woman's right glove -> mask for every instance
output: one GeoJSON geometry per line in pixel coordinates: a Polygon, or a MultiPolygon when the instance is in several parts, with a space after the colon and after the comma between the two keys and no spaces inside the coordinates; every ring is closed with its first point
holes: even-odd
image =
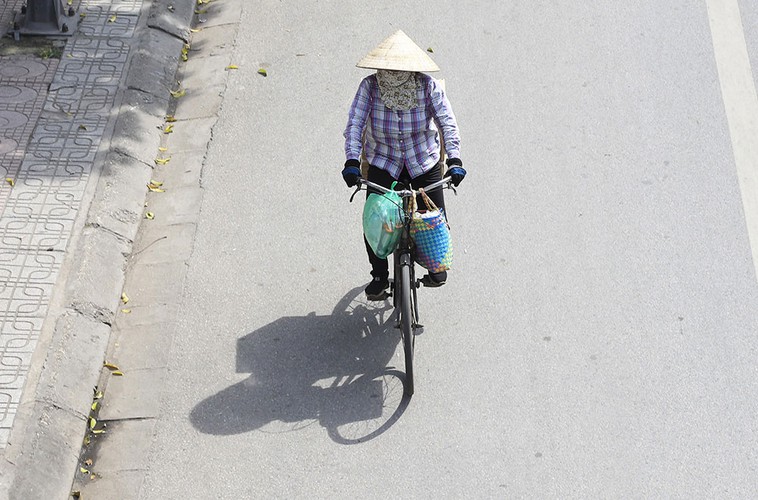
{"type": "Polygon", "coordinates": [[[448,158],[446,163],[449,168],[445,175],[446,177],[450,177],[454,186],[457,187],[461,182],[464,178],[467,172],[462,165],[462,161],[458,158],[448,158]]]}
{"type": "Polygon", "coordinates": [[[355,159],[348,159],[345,163],[344,169],[342,171],[342,175],[348,187],[352,187],[357,186],[358,180],[361,176],[360,167],[360,161],[355,159]]]}

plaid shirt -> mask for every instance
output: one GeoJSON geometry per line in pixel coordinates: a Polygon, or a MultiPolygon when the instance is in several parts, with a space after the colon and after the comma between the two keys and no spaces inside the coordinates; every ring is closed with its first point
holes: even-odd
{"type": "Polygon", "coordinates": [[[363,146],[363,132],[366,131],[365,150],[366,160],[372,165],[384,170],[397,179],[405,166],[413,179],[429,171],[440,162],[440,144],[437,124],[441,127],[447,156],[453,158],[459,158],[459,135],[455,116],[442,88],[434,79],[423,73],[418,73],[420,85],[417,91],[417,97],[420,105],[410,110],[393,111],[384,105],[380,98],[376,75],[367,76],[361,83],[350,108],[345,133],[345,152],[347,159],[360,159],[363,146]]]}

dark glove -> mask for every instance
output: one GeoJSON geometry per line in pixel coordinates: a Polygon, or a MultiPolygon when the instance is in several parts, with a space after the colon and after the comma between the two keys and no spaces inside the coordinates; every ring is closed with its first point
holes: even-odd
{"type": "Polygon", "coordinates": [[[357,186],[358,180],[361,176],[360,168],[360,164],[359,160],[354,159],[350,159],[345,162],[345,166],[342,171],[342,175],[348,187],[352,187],[357,186]]]}
{"type": "Polygon", "coordinates": [[[446,162],[449,168],[444,176],[451,178],[453,185],[457,187],[461,182],[464,178],[467,172],[462,166],[462,161],[458,158],[449,158],[446,162]]]}

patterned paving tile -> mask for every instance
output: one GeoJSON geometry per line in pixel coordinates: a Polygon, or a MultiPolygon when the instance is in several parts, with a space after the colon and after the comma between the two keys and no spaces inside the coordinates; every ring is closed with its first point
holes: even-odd
{"type": "MultiPolygon", "coordinates": [[[[29,58],[0,57],[0,176],[14,178],[14,187],[4,184],[0,188],[0,448],[5,446],[48,306],[65,254],[95,159],[112,113],[112,107],[120,86],[130,49],[129,38],[134,34],[143,6],[142,0],[83,0],[77,5],[84,16],[74,37],[69,40],[60,61],[29,58]]],[[[7,16],[9,1],[0,4],[0,20],[7,16]]]]}

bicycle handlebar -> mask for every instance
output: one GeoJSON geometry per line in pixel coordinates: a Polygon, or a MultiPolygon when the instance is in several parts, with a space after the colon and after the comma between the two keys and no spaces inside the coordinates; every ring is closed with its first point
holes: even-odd
{"type": "MultiPolygon", "coordinates": [[[[366,189],[370,188],[378,192],[387,193],[393,192],[402,197],[411,197],[416,195],[416,191],[407,189],[396,191],[359,177],[357,187],[350,199],[351,203],[355,195],[361,190],[364,185],[366,189]]],[[[452,189],[455,194],[457,194],[453,185],[451,177],[445,177],[440,180],[433,183],[421,189],[428,192],[440,188],[445,188],[452,189]]]]}

